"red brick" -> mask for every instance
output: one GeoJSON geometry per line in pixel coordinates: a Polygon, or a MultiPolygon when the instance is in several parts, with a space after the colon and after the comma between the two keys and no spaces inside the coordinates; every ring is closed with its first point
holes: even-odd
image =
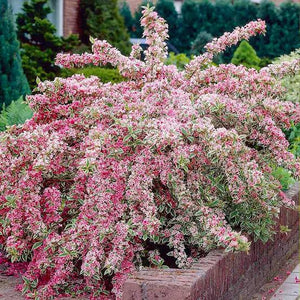
{"type": "MultiPolygon", "coordinates": [[[[237,299],[248,300],[261,286],[275,275],[285,260],[298,250],[299,234],[299,218],[298,214],[289,210],[289,214],[295,219],[290,232],[286,235],[278,234],[274,237],[274,241],[270,241],[264,244],[259,241],[252,244],[248,255],[245,253],[226,253],[222,250],[213,251],[193,265],[191,269],[185,270],[170,269],[164,270],[147,270],[135,273],[131,279],[127,280],[124,287],[124,300],[152,300],[156,299],[189,300],[228,300],[237,299]]],[[[282,210],[282,217],[286,214],[285,208],[282,210]]]]}
{"type": "Polygon", "coordinates": [[[63,15],[64,19],[63,24],[64,22],[64,36],[67,36],[73,33],[74,34],[79,34],[81,31],[80,27],[80,23],[79,6],[80,0],[65,0],[64,2],[63,15]]]}

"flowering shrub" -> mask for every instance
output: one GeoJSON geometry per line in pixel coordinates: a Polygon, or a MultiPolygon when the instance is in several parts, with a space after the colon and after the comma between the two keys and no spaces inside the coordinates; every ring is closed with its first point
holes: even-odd
{"type": "MultiPolygon", "coordinates": [[[[299,71],[294,75],[296,76],[285,76],[281,79],[281,83],[284,88],[285,88],[284,99],[288,101],[295,102],[300,102],[300,71],[299,71]]],[[[300,59],[300,48],[299,48],[287,55],[283,55],[278,58],[273,62],[276,64],[282,64],[286,62],[286,61],[290,62],[294,60],[300,59]]]]}
{"type": "Polygon", "coordinates": [[[89,293],[92,299],[103,299],[111,296],[120,299],[123,284],[130,272],[142,265],[162,266],[163,258],[157,249],[149,250],[150,244],[167,246],[179,267],[189,266],[198,251],[221,247],[229,251],[245,251],[249,250],[248,234],[265,241],[274,233],[274,221],[282,205],[293,205],[281,190],[280,184],[272,175],[271,164],[284,166],[299,176],[299,162],[287,151],[288,143],[279,127],[288,128],[291,120],[298,122],[300,118],[299,104],[280,101],[281,87],[272,74],[279,76],[297,69],[300,63],[292,62],[281,67],[263,69],[259,72],[242,66],[227,65],[211,66],[212,57],[240,40],[265,31],[265,24],[260,19],[214,40],[206,46],[207,52],[193,59],[181,73],[174,65],[165,66],[167,25],[152,9],[146,8],[143,12],[142,24],[149,48],[145,52],[145,63],[137,59],[142,49],[134,45],[129,59],[105,41],[94,40],[93,54],[72,55],[59,54],[56,63],[68,67],[81,66],[92,63],[97,65],[109,63],[117,68],[127,80],[117,84],[101,83],[97,77],[86,78],[80,75],[38,83],[39,94],[28,96],[29,105],[34,111],[33,118],[20,127],[13,126],[6,132],[1,134],[0,179],[0,241],[7,255],[13,262],[29,261],[24,277],[23,291],[29,298],[50,299],[59,295],[89,293]]]}

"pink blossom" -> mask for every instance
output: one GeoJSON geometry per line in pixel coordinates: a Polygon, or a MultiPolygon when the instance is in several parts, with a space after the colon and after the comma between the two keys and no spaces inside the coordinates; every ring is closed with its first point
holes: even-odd
{"type": "Polygon", "coordinates": [[[228,251],[248,251],[250,246],[247,236],[264,239],[259,226],[263,226],[268,238],[274,233],[274,222],[282,206],[292,206],[293,202],[280,190],[280,184],[272,175],[272,166],[285,166],[297,177],[300,172],[300,163],[288,150],[289,145],[281,129],[289,129],[291,122],[300,122],[299,104],[280,101],[283,90],[276,78],[287,72],[292,73],[299,68],[298,63],[266,68],[260,71],[232,65],[211,66],[211,62],[214,55],[240,40],[265,31],[265,24],[260,19],[208,43],[206,53],[193,59],[184,72],[163,64],[167,55],[166,40],[168,36],[167,25],[152,9],[147,8],[143,11],[142,24],[149,47],[145,52],[145,61],[140,61],[141,47],[133,46],[130,57],[125,57],[106,41],[94,40],[92,52],[80,55],[58,54],[56,63],[65,67],[112,64],[127,80],[118,84],[104,83],[94,75],[89,78],[79,75],[38,83],[37,93],[26,98],[34,113],[33,118],[18,126],[12,126],[0,136],[0,241],[7,255],[5,260],[30,262],[25,264],[23,291],[28,294],[31,290],[40,299],[54,298],[70,293],[78,296],[88,289],[91,299],[114,297],[121,300],[123,284],[133,270],[140,268],[146,259],[150,265],[161,267],[164,262],[158,250],[149,250],[149,245],[167,245],[178,267],[188,267],[197,255],[198,250],[205,251],[220,247],[228,251]],[[191,256],[187,244],[193,247],[191,256]]]}

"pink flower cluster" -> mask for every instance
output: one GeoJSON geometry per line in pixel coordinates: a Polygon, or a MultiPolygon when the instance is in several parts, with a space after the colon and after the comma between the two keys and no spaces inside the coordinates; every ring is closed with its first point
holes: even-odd
{"type": "MultiPolygon", "coordinates": [[[[149,245],[165,245],[180,267],[188,266],[194,260],[187,248],[192,246],[193,252],[222,247],[229,251],[248,251],[250,244],[245,235],[265,240],[272,236],[276,217],[281,206],[294,204],[281,192],[281,185],[272,175],[272,165],[283,165],[299,175],[299,163],[287,150],[288,144],[280,128],[289,128],[291,121],[300,122],[299,105],[279,100],[282,90],[273,75],[273,67],[260,71],[229,65],[207,66],[214,54],[237,42],[265,30],[263,21],[253,22],[207,45],[208,53],[193,59],[184,72],[163,64],[166,53],[167,24],[151,9],[145,8],[141,24],[146,28],[144,34],[150,46],[145,52],[146,62],[139,61],[140,47],[134,45],[130,58],[124,56],[105,41],[94,41],[93,54],[74,55],[62,54],[57,55],[57,63],[66,67],[81,66],[92,63],[98,65],[109,63],[117,67],[127,80],[118,84],[104,84],[96,77],[86,78],[80,75],[38,83],[38,93],[27,98],[34,113],[33,118],[21,126],[13,126],[0,135],[0,241],[10,261],[30,261],[24,275],[23,292],[30,298],[50,299],[59,295],[89,293],[92,299],[121,298],[123,284],[130,273],[148,260],[149,265],[160,267],[163,263],[163,255],[157,249],[149,251],[149,245]]],[[[280,73],[291,68],[276,67],[280,73]]]]}
{"type": "Polygon", "coordinates": [[[197,57],[191,61],[188,65],[186,69],[186,74],[189,78],[199,71],[199,66],[206,65],[212,61],[214,55],[225,51],[227,47],[237,44],[240,40],[249,40],[250,37],[258,34],[265,33],[266,29],[265,21],[259,20],[257,21],[252,21],[242,28],[238,27],[231,33],[227,32],[223,34],[220,38],[214,38],[212,42],[207,44],[205,47],[207,52],[197,57]]]}

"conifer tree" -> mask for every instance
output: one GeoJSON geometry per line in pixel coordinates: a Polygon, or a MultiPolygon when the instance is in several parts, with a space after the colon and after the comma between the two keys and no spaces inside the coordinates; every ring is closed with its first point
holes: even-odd
{"type": "Polygon", "coordinates": [[[259,4],[258,9],[258,11],[257,18],[261,19],[265,21],[267,26],[267,30],[265,35],[255,37],[253,42],[252,43],[257,51],[257,54],[261,57],[274,57],[274,49],[275,51],[276,52],[278,51],[274,48],[274,44],[272,43],[270,39],[275,26],[279,23],[279,18],[278,9],[274,3],[268,0],[264,0],[259,4]]]}
{"type": "Polygon", "coordinates": [[[191,48],[192,42],[196,39],[197,35],[197,34],[202,30],[198,28],[198,20],[200,15],[198,9],[198,1],[194,0],[186,0],[185,2],[184,0],[181,10],[181,16],[179,20],[179,32],[181,43],[177,45],[178,50],[185,53],[190,54],[189,52],[191,48]]]}
{"type": "Polygon", "coordinates": [[[177,48],[181,51],[190,54],[191,47],[199,32],[204,31],[211,33],[211,29],[214,22],[212,21],[213,15],[214,7],[213,3],[207,0],[200,1],[196,0],[185,0],[182,6],[181,15],[181,24],[178,25],[180,34],[181,42],[180,46],[178,43],[177,48]]]}
{"type": "Polygon", "coordinates": [[[159,16],[165,19],[168,25],[169,33],[169,40],[172,44],[176,46],[177,42],[177,39],[180,38],[177,31],[178,31],[177,25],[178,14],[176,10],[174,5],[174,1],[170,0],[158,0],[156,4],[155,3],[157,14],[158,12],[159,16]]]}
{"type": "Polygon", "coordinates": [[[208,43],[212,41],[213,37],[211,34],[205,31],[200,31],[195,40],[193,41],[192,46],[192,54],[197,55],[202,54],[206,51],[205,50],[204,46],[208,43]]]}
{"type": "Polygon", "coordinates": [[[127,54],[130,52],[130,48],[129,35],[124,24],[124,20],[119,11],[118,6],[118,0],[80,0],[80,7],[82,19],[82,30],[83,28],[82,41],[88,45],[90,36],[102,40],[106,40],[114,46],[118,48],[122,53],[127,54]]]}
{"type": "Polygon", "coordinates": [[[130,8],[127,2],[126,1],[122,1],[119,6],[119,10],[121,15],[124,19],[124,22],[127,29],[129,33],[131,33],[133,29],[134,21],[133,17],[131,13],[130,8]]]}
{"type": "Polygon", "coordinates": [[[16,100],[22,95],[28,94],[30,92],[27,80],[23,72],[21,60],[20,56],[19,45],[15,31],[13,18],[12,11],[8,4],[7,0],[0,0],[0,111],[2,108],[3,104],[8,105],[12,100],[16,100]]]}
{"type": "Polygon", "coordinates": [[[23,50],[21,54],[22,58],[24,71],[32,88],[36,85],[36,79],[38,76],[41,80],[52,79],[59,74],[60,68],[54,65],[54,60],[57,53],[70,50],[78,42],[75,36],[70,36],[67,40],[56,35],[56,27],[46,18],[51,12],[50,8],[47,4],[48,0],[32,0],[24,2],[23,12],[18,14],[17,18],[18,36],[23,50]]]}
{"type": "Polygon", "coordinates": [[[234,53],[231,62],[232,63],[236,65],[243,65],[249,68],[252,68],[259,69],[260,58],[256,55],[256,53],[254,49],[247,41],[243,40],[240,44],[239,46],[234,53]]]}
{"type": "Polygon", "coordinates": [[[229,0],[215,0],[214,5],[212,23],[211,29],[209,33],[213,35],[211,36],[217,37],[221,36],[224,32],[229,32],[233,30],[235,26],[234,21],[234,8],[232,2],[229,0]]]}
{"type": "Polygon", "coordinates": [[[249,0],[237,0],[233,2],[234,16],[234,26],[242,26],[246,24],[251,21],[255,20],[257,17],[257,12],[258,8],[257,7],[254,3],[249,0]]]}
{"type": "Polygon", "coordinates": [[[142,16],[142,13],[143,7],[149,5],[149,6],[153,6],[153,2],[150,0],[142,0],[142,1],[134,13],[134,23],[133,28],[132,37],[138,38],[142,38],[143,32],[143,30],[140,24],[140,20],[142,16]]]}
{"type": "Polygon", "coordinates": [[[270,36],[270,41],[272,44],[272,51],[270,57],[274,58],[284,54],[287,54],[296,49],[300,47],[299,21],[300,11],[300,5],[297,3],[285,2],[280,5],[278,13],[278,21],[272,28],[270,36]]]}

